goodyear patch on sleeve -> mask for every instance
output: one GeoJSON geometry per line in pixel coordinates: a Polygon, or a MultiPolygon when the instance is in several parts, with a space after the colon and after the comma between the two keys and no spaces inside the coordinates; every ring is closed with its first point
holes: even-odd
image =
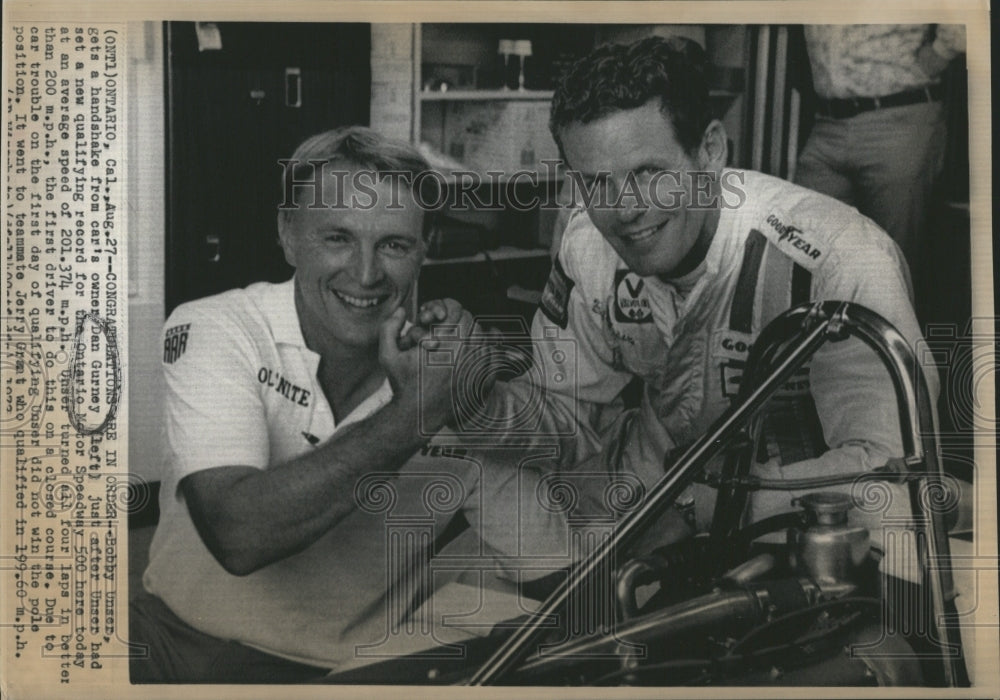
{"type": "Polygon", "coordinates": [[[554,263],[547,282],[544,288],[540,302],[540,308],[546,317],[561,328],[565,330],[568,324],[568,306],[571,291],[575,283],[565,272],[558,257],[554,263]]]}
{"type": "Polygon", "coordinates": [[[786,222],[776,214],[770,214],[766,219],[766,225],[763,230],[764,234],[780,249],[809,270],[816,269],[822,261],[825,251],[810,234],[795,226],[786,222]]]}

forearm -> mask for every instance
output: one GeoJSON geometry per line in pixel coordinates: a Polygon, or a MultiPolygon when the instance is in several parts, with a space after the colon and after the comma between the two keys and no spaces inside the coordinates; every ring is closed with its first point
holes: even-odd
{"type": "Polygon", "coordinates": [[[398,470],[402,464],[418,450],[424,440],[418,433],[415,401],[394,400],[369,418],[346,427],[317,449],[292,460],[265,470],[237,467],[229,467],[192,475],[200,480],[196,487],[184,488],[189,508],[205,543],[224,567],[232,573],[243,575],[304,550],[355,509],[354,491],[357,480],[366,473],[398,470]]]}
{"type": "Polygon", "coordinates": [[[588,402],[542,387],[532,386],[527,379],[521,377],[508,382],[497,382],[482,410],[492,425],[501,426],[491,444],[532,444],[560,445],[559,463],[564,467],[571,467],[600,448],[600,427],[612,412],[616,415],[622,410],[619,403],[603,405],[588,402]]]}
{"type": "MultiPolygon", "coordinates": [[[[911,515],[907,486],[889,481],[875,481],[860,478],[841,485],[828,485],[789,490],[762,490],[754,492],[752,519],[756,520],[792,510],[791,502],[795,498],[817,491],[836,491],[850,495],[854,505],[850,513],[851,522],[865,526],[871,533],[880,532],[889,521],[899,523],[906,522],[911,515]]],[[[885,465],[891,457],[880,447],[862,442],[833,448],[816,458],[785,465],[768,464],[755,466],[754,472],[757,477],[787,482],[802,479],[827,478],[864,473],[885,465]]]]}
{"type": "Polygon", "coordinates": [[[962,53],[966,52],[966,33],[964,25],[944,24],[939,24],[936,28],[936,37],[931,45],[934,50],[946,60],[950,60],[962,53]]]}
{"type": "Polygon", "coordinates": [[[965,36],[964,27],[960,25],[938,25],[936,38],[921,45],[917,52],[917,60],[922,70],[930,77],[936,77],[946,69],[951,60],[965,51],[965,36]]]}

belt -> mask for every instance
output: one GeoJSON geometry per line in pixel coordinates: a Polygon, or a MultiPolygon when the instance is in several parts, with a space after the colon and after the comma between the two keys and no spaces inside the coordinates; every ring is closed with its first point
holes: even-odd
{"type": "Polygon", "coordinates": [[[943,91],[940,84],[935,84],[912,90],[904,91],[879,97],[862,97],[848,98],[818,99],[816,112],[820,115],[836,119],[844,119],[852,117],[864,112],[885,108],[903,106],[927,102],[935,102],[941,100],[943,91]]]}

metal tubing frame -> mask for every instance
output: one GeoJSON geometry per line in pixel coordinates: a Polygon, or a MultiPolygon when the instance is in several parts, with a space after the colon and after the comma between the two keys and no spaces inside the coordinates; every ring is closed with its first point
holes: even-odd
{"type": "Polygon", "coordinates": [[[942,654],[946,684],[963,687],[969,684],[957,629],[939,622],[956,619],[949,547],[942,514],[926,507],[919,494],[941,476],[935,429],[926,381],[912,351],[901,334],[881,316],[859,305],[846,302],[830,301],[802,304],[783,313],[763,330],[748,359],[745,377],[755,378],[763,361],[776,365],[753,389],[743,385],[744,399],[720,416],[703,437],[691,445],[652,488],[642,506],[622,517],[609,537],[570,570],[569,575],[543,603],[540,609],[510,636],[470,678],[467,685],[487,685],[495,683],[525,657],[532,642],[549,627],[544,623],[558,613],[570,596],[598,570],[617,549],[626,547],[668,508],[706,465],[726,448],[728,435],[739,434],[766,404],[774,392],[828,340],[854,334],[875,351],[889,371],[897,397],[905,462],[910,469],[919,469],[934,476],[917,479],[910,487],[911,509],[916,520],[918,560],[921,579],[930,591],[933,615],[931,630],[951,653],[942,654]],[[775,360],[780,345],[787,343],[785,348],[775,360]]]}

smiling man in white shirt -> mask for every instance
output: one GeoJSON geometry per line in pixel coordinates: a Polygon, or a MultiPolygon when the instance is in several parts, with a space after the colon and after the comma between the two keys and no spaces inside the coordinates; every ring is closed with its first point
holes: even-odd
{"type": "MultiPolygon", "coordinates": [[[[428,323],[443,322],[469,333],[473,318],[454,300],[426,303],[414,327],[405,321],[425,250],[426,214],[415,184],[428,165],[408,145],[392,142],[365,128],[355,127],[316,135],[301,145],[286,170],[286,206],[278,215],[279,240],[296,275],[283,284],[261,283],[181,305],[165,323],[163,368],[166,376],[166,471],[161,493],[161,517],[143,580],[145,591],[130,605],[133,682],[291,682],[312,679],[356,662],[366,649],[374,658],[437,584],[427,567],[459,510],[475,532],[503,552],[517,546],[506,505],[516,509],[519,501],[504,494],[521,482],[504,477],[487,485],[478,464],[453,451],[427,449],[429,435],[453,421],[453,367],[420,367],[420,340],[428,323]]],[[[557,515],[540,512],[536,532],[558,534],[557,515]]],[[[416,645],[441,645],[433,633],[423,632],[416,645]]]]}

